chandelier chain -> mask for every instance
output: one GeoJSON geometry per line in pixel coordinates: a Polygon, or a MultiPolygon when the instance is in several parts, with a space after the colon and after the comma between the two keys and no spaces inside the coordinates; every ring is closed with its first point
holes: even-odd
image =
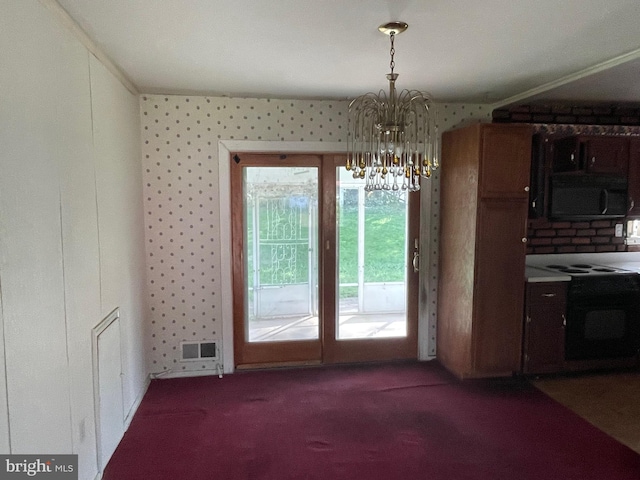
{"type": "Polygon", "coordinates": [[[395,53],[394,42],[395,35],[392,32],[390,35],[390,41],[391,45],[390,50],[390,58],[391,56],[390,64],[391,74],[395,73],[394,72],[395,63],[394,58],[395,53]]]}

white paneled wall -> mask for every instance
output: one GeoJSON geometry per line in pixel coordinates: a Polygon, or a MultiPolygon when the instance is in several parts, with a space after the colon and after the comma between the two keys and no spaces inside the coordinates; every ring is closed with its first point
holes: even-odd
{"type": "Polygon", "coordinates": [[[99,234],[100,239],[101,309],[100,319],[117,307],[120,311],[123,364],[123,381],[125,414],[129,411],[140,394],[140,386],[145,381],[146,369],[144,345],[144,324],[141,320],[147,317],[147,301],[145,268],[142,190],[142,170],[140,162],[140,130],[138,98],[127,91],[95,58],[91,57],[91,85],[93,108],[94,146],[99,234]]]}
{"type": "Polygon", "coordinates": [[[145,289],[138,101],[88,51],[45,4],[36,0],[0,0],[0,142],[2,146],[0,184],[0,293],[2,309],[0,333],[0,453],[78,453],[80,479],[94,479],[97,473],[91,338],[91,330],[111,310],[120,306],[123,323],[123,367],[126,409],[130,409],[144,390],[145,376],[143,340],[145,289]]]}
{"type": "MultiPolygon", "coordinates": [[[[271,151],[280,147],[295,150],[294,142],[337,143],[346,141],[348,102],[269,99],[247,99],[193,96],[143,95],[141,99],[142,141],[146,243],[151,315],[151,328],[148,339],[151,372],[169,372],[177,374],[215,373],[215,363],[179,362],[180,341],[215,340],[230,346],[231,338],[222,339],[223,323],[231,320],[222,316],[231,298],[221,298],[221,283],[229,280],[221,275],[223,262],[230,262],[229,252],[220,252],[220,207],[230,209],[240,206],[220,205],[219,187],[228,184],[228,178],[219,178],[218,161],[229,161],[218,157],[218,141],[225,141],[248,146],[260,142],[271,151]]],[[[435,284],[437,272],[438,176],[423,193],[423,267],[421,293],[421,359],[435,353],[435,284]]],[[[440,131],[470,122],[489,121],[491,110],[484,105],[440,105],[440,131]]],[[[227,372],[234,367],[225,365],[227,372]]]]}
{"type": "Polygon", "coordinates": [[[2,299],[0,294],[0,452],[10,452],[10,438],[7,397],[7,389],[6,376],[4,373],[6,364],[5,359],[5,351],[4,346],[5,342],[4,331],[4,320],[2,310],[2,299]]]}
{"type": "Polygon", "coordinates": [[[0,200],[2,207],[2,258],[1,271],[11,449],[15,452],[70,452],[72,448],[69,374],[67,366],[64,275],[62,253],[61,173],[65,168],[67,150],[64,141],[75,136],[75,116],[85,108],[75,97],[85,95],[88,108],[88,88],[76,93],[77,81],[88,83],[87,52],[66,32],[60,28],[39,2],[18,2],[4,1],[1,31],[2,58],[1,81],[3,126],[1,143],[3,150],[2,174],[0,178],[0,200]]]}

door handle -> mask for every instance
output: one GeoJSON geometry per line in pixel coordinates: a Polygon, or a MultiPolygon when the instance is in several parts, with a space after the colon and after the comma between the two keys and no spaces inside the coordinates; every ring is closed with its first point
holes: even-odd
{"type": "Polygon", "coordinates": [[[418,238],[414,238],[414,250],[413,254],[412,263],[414,273],[418,273],[419,271],[419,255],[420,257],[419,248],[419,242],[418,238]]]}

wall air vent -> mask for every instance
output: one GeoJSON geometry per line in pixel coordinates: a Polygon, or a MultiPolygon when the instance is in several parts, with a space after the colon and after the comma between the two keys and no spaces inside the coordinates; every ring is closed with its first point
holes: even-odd
{"type": "Polygon", "coordinates": [[[217,342],[213,341],[202,341],[200,342],[181,342],[180,345],[181,352],[180,361],[201,361],[218,360],[219,356],[219,352],[217,342]]]}

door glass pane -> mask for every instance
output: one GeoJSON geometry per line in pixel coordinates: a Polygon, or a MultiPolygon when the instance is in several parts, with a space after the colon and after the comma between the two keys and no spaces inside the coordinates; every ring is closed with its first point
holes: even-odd
{"type": "Polygon", "coordinates": [[[243,180],[244,198],[245,292],[247,317],[246,322],[247,342],[258,342],[319,339],[318,293],[318,169],[314,167],[245,167],[243,180]]]}
{"type": "Polygon", "coordinates": [[[365,192],[363,180],[355,180],[342,166],[336,169],[338,179],[336,209],[338,240],[338,294],[337,339],[405,337],[407,333],[406,304],[406,280],[408,192],[400,190],[378,190],[365,192]]]}

